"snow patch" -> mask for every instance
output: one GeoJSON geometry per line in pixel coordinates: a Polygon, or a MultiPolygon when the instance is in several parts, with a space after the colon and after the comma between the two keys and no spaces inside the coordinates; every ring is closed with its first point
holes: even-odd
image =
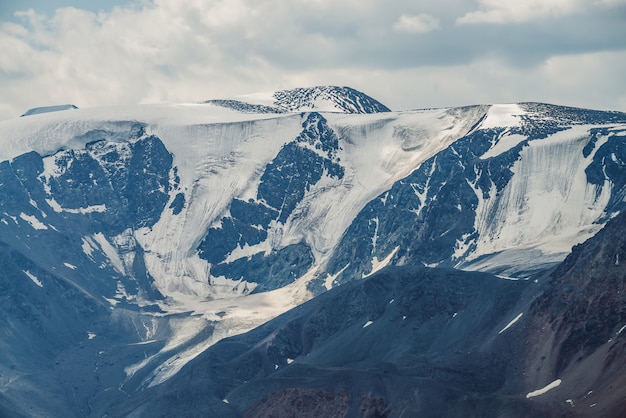
{"type": "Polygon", "coordinates": [[[256,254],[261,252],[268,253],[271,251],[271,247],[269,244],[269,240],[266,240],[265,242],[252,246],[246,243],[243,247],[237,246],[227,257],[224,262],[229,263],[242,258],[247,258],[249,259],[256,254]]]}
{"type": "Polygon", "coordinates": [[[36,202],[31,198],[29,200],[30,205],[34,207],[39,210],[43,218],[47,217],[47,214],[39,209],[39,208],[36,202]]]}
{"type": "Polygon", "coordinates": [[[529,277],[515,277],[507,276],[496,274],[495,276],[499,278],[504,280],[515,281],[525,281],[529,279],[529,277]]]}
{"type": "Polygon", "coordinates": [[[375,225],[375,229],[372,238],[372,253],[376,252],[376,247],[378,238],[379,220],[379,219],[380,218],[376,217],[370,220],[370,224],[372,221],[375,225]]]}
{"type": "Polygon", "coordinates": [[[106,205],[103,204],[90,206],[83,208],[64,208],[53,198],[47,198],[45,199],[48,204],[55,212],[60,213],[64,212],[74,214],[79,214],[102,213],[106,212],[106,205]]]}
{"type": "Polygon", "coordinates": [[[562,380],[561,379],[557,379],[551,383],[546,386],[542,388],[531,392],[526,395],[527,398],[530,398],[542,395],[551,390],[561,385],[562,380]]]}
{"type": "Polygon", "coordinates": [[[505,132],[499,137],[494,145],[486,152],[480,156],[480,159],[485,159],[497,156],[513,148],[523,141],[527,139],[527,137],[519,134],[510,134],[505,132]]]}
{"type": "Polygon", "coordinates": [[[48,226],[41,222],[37,217],[23,213],[20,213],[19,217],[30,224],[34,229],[39,230],[47,230],[48,226]]]}
{"type": "Polygon", "coordinates": [[[130,346],[147,345],[154,343],[159,341],[160,340],[152,339],[150,340],[142,341],[134,343],[128,344],[130,346]]]}
{"type": "Polygon", "coordinates": [[[471,234],[468,233],[461,236],[461,238],[456,240],[454,250],[452,257],[453,260],[462,258],[469,250],[475,241],[474,238],[470,240],[471,234]]]}
{"type": "Polygon", "coordinates": [[[418,191],[419,184],[411,184],[412,189],[419,200],[419,208],[412,210],[419,218],[422,210],[426,207],[427,201],[427,197],[430,185],[430,182],[437,166],[437,158],[435,155],[430,171],[429,175],[427,178],[426,185],[424,186],[422,191],[418,191]]]}
{"type": "Polygon", "coordinates": [[[113,268],[121,274],[125,274],[124,267],[118,253],[115,249],[102,233],[97,233],[93,235],[93,239],[99,246],[102,251],[107,257],[109,261],[113,268]]]}
{"type": "Polygon", "coordinates": [[[396,254],[400,247],[398,245],[393,251],[382,260],[378,260],[377,256],[372,258],[372,270],[367,274],[363,274],[362,277],[363,278],[369,277],[382,269],[388,265],[396,254]]]}
{"type": "Polygon", "coordinates": [[[501,334],[508,329],[518,321],[523,315],[523,313],[520,313],[502,329],[497,333],[500,334],[501,334]]]}
{"type": "Polygon", "coordinates": [[[43,287],[43,283],[33,274],[26,270],[27,271],[23,271],[26,276],[30,278],[37,286],[42,287],[43,287]]]}
{"type": "Polygon", "coordinates": [[[135,299],[135,297],[134,296],[129,294],[126,289],[124,285],[121,281],[117,282],[115,298],[118,300],[124,300],[131,301],[135,299]]]}
{"type": "Polygon", "coordinates": [[[82,240],[82,246],[81,246],[84,253],[91,258],[94,250],[95,250],[95,244],[91,239],[90,237],[83,237],[82,240]]]}
{"type": "Polygon", "coordinates": [[[349,262],[345,267],[343,267],[340,271],[333,275],[328,275],[326,276],[324,285],[327,290],[330,290],[335,279],[347,269],[350,264],[349,262]]]}

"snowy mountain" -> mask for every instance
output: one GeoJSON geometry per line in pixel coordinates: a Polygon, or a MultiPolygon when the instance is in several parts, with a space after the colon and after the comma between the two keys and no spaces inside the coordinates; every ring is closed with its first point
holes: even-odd
{"type": "Polygon", "coordinates": [[[445,266],[493,272],[519,278],[562,260],[574,245],[593,235],[606,221],[624,208],[624,137],[624,114],[597,112],[539,104],[526,103],[517,105],[492,105],[478,124],[447,148],[428,159],[409,175],[394,184],[390,189],[368,203],[345,233],[339,246],[349,248],[351,252],[336,251],[329,263],[329,273],[341,283],[343,275],[368,274],[382,259],[393,264],[418,261],[427,266],[445,266]]]}
{"type": "MultiPolygon", "coordinates": [[[[459,307],[498,299],[499,306],[475,326],[489,333],[517,308],[516,294],[529,302],[542,290],[546,272],[564,260],[572,247],[593,236],[624,209],[626,192],[626,114],[529,103],[393,112],[365,94],[343,87],[315,87],[192,104],[99,108],[47,113],[0,122],[0,264],[0,285],[5,302],[1,306],[0,416],[98,416],[126,409],[114,406],[131,397],[130,405],[141,410],[142,394],[184,375],[185,365],[225,338],[245,333],[308,300],[323,301],[328,289],[351,289],[365,278],[394,276],[454,280],[477,280],[474,299],[459,299],[459,307]]],[[[406,304],[453,298],[440,285],[409,285],[406,304]]],[[[251,358],[235,367],[253,371],[259,360],[251,358]]],[[[330,317],[316,331],[328,335],[330,317]]],[[[252,407],[252,397],[241,402],[252,407]]]]}
{"type": "Polygon", "coordinates": [[[334,112],[358,114],[390,112],[389,108],[367,95],[349,87],[325,86],[318,86],[311,88],[300,88],[238,96],[232,99],[223,100],[219,99],[206,101],[209,103],[234,109],[239,111],[253,113],[278,113],[315,111],[320,112],[334,112]]]}

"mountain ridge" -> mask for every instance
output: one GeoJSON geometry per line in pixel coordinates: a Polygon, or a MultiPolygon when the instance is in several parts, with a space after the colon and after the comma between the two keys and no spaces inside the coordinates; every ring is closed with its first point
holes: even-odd
{"type": "MultiPolygon", "coordinates": [[[[0,366],[2,401],[9,409],[24,402],[32,388],[38,401],[22,414],[96,416],[126,396],[140,396],[143,391],[166,384],[184,370],[185,366],[221,340],[253,329],[308,300],[326,300],[326,290],[352,289],[367,279],[394,272],[403,277],[438,277],[445,281],[457,276],[453,268],[478,271],[457,274],[510,283],[493,287],[524,287],[535,296],[547,271],[563,261],[573,246],[591,237],[625,208],[626,114],[530,103],[394,112],[354,113],[346,103],[360,96],[347,90],[342,111],[302,110],[301,103],[314,103],[310,88],[309,95],[295,96],[294,111],[277,112],[258,103],[240,109],[215,103],[82,109],[36,115],[0,122],[0,263],[9,267],[0,274],[0,285],[11,302],[0,307],[0,326],[16,331],[0,340],[7,350],[0,366]],[[20,340],[17,330],[35,323],[42,331],[20,340]],[[33,376],[30,364],[46,364],[49,368],[33,376]],[[55,382],[64,394],[43,390],[55,382]],[[43,349],[34,354],[26,348],[30,343],[43,349]],[[82,305],[89,315],[71,310],[82,305]]],[[[520,313],[515,306],[485,314],[492,331],[502,330],[520,313]]],[[[277,401],[313,395],[345,406],[344,393],[286,391],[277,401]]],[[[445,292],[438,283],[425,287],[413,282],[414,294],[425,294],[424,304],[438,304],[445,292]]],[[[377,397],[365,398],[364,407],[385,412],[377,397]]],[[[218,397],[219,410],[229,407],[218,397]]],[[[258,366],[241,362],[242,370],[258,366]]],[[[264,374],[275,365],[263,364],[264,374]]]]}
{"type": "Polygon", "coordinates": [[[363,93],[349,87],[329,86],[316,86],[307,88],[296,88],[288,90],[279,90],[272,92],[258,93],[236,96],[230,99],[213,99],[202,102],[203,103],[226,107],[244,113],[272,113],[279,114],[311,111],[322,112],[335,112],[353,114],[360,114],[386,112],[390,112],[390,109],[375,99],[363,93]]]}

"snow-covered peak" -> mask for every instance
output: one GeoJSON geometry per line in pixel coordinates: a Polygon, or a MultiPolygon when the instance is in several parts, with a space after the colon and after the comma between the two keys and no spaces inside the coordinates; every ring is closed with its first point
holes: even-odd
{"type": "Polygon", "coordinates": [[[211,103],[231,106],[238,103],[243,109],[247,105],[259,106],[259,109],[274,109],[276,113],[312,111],[348,113],[362,114],[367,113],[389,112],[391,110],[378,101],[363,93],[349,87],[327,86],[318,86],[307,88],[298,88],[237,96],[231,101],[211,101],[211,103]]]}

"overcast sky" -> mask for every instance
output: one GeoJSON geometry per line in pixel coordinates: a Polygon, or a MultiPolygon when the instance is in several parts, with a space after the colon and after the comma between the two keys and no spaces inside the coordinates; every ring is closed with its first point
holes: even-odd
{"type": "Polygon", "coordinates": [[[0,120],[18,116],[30,107],[70,103],[83,107],[118,104],[170,102],[191,102],[257,92],[317,85],[346,85],[365,92],[395,110],[526,101],[539,101],[573,106],[626,111],[626,0],[133,0],[0,0],[0,120]]]}

